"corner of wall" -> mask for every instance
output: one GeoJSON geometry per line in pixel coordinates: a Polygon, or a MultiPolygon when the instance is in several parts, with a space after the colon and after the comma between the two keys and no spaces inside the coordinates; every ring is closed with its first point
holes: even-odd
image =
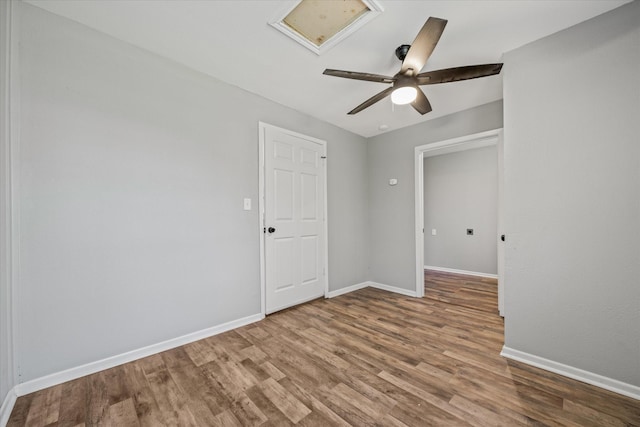
{"type": "Polygon", "coordinates": [[[0,426],[6,426],[9,420],[12,411],[17,399],[17,396],[14,388],[10,389],[0,407],[0,426]]]}
{"type": "Polygon", "coordinates": [[[505,346],[504,345],[500,355],[503,357],[520,362],[589,384],[629,397],[640,400],[640,387],[587,371],[524,352],[505,346]]]}
{"type": "Polygon", "coordinates": [[[16,399],[14,388],[15,384],[14,347],[12,277],[12,213],[11,146],[11,90],[12,26],[13,0],[0,2],[0,72],[0,127],[0,399],[2,403],[0,410],[0,425],[4,425],[8,419],[16,399]]]}

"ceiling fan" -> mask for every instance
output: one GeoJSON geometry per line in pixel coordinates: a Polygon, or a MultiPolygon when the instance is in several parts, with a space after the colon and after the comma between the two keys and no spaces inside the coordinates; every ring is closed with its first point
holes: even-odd
{"type": "Polygon", "coordinates": [[[432,53],[441,36],[448,21],[444,19],[430,17],[419,32],[412,45],[401,45],[395,50],[396,55],[402,62],[400,71],[392,77],[375,74],[329,69],[325,69],[323,74],[337,77],[391,84],[392,85],[367,100],[352,110],[347,114],[354,115],[390,95],[394,104],[411,104],[416,111],[423,115],[433,110],[425,94],[418,86],[459,81],[489,76],[500,73],[503,64],[499,63],[465,66],[436,70],[419,73],[432,53]]]}

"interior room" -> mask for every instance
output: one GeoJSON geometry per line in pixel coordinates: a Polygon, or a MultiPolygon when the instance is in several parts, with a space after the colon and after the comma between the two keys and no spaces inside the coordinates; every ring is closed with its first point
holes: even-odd
{"type": "Polygon", "coordinates": [[[311,12],[301,12],[299,1],[2,0],[0,10],[0,425],[394,425],[640,425],[640,44],[640,1],[385,1],[310,2],[311,12]],[[495,292],[476,292],[483,300],[455,306],[425,296],[425,266],[442,275],[438,280],[466,280],[471,293],[497,283],[495,292]],[[308,15],[327,22],[326,3],[340,3],[345,30],[335,29],[307,38],[295,29],[308,15]],[[492,248],[452,254],[442,244],[451,226],[462,245],[487,241],[492,248]],[[429,158],[430,151],[485,138],[493,142],[488,146],[429,158]],[[460,214],[482,204],[473,197],[496,200],[478,218],[460,214]],[[427,207],[425,198],[453,203],[449,215],[427,207]],[[480,174],[471,178],[451,178],[454,154],[462,171],[480,174]],[[415,89],[409,102],[396,98],[399,89],[415,89]],[[482,181],[498,180],[494,189],[479,189],[482,181]],[[445,182],[461,185],[443,192],[445,182]]]}

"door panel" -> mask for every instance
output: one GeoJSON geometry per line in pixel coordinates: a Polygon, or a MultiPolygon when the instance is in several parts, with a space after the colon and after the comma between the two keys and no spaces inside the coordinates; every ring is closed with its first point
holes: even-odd
{"type": "Polygon", "coordinates": [[[294,175],[291,171],[279,170],[277,169],[273,171],[274,185],[274,195],[273,199],[274,217],[275,221],[292,221],[294,216],[293,196],[294,190],[294,175]]]}
{"type": "Polygon", "coordinates": [[[274,238],[273,247],[273,261],[276,263],[272,279],[275,292],[280,292],[294,287],[294,279],[292,270],[289,267],[290,261],[294,254],[294,240],[291,238],[274,238]]]}
{"type": "Polygon", "coordinates": [[[301,258],[302,284],[313,284],[313,282],[318,280],[318,236],[302,236],[301,241],[301,258]]]}
{"type": "Polygon", "coordinates": [[[266,313],[271,313],[324,295],[326,278],[324,269],[325,261],[324,257],[326,241],[324,219],[324,194],[325,170],[323,158],[326,151],[326,143],[272,127],[266,127],[264,136],[265,210],[264,214],[265,236],[265,299],[266,313]],[[270,226],[275,230],[269,233],[270,226]]]}
{"type": "Polygon", "coordinates": [[[301,219],[304,221],[316,221],[318,218],[318,201],[317,180],[317,176],[304,173],[300,175],[301,181],[301,188],[302,206],[301,219]]]}

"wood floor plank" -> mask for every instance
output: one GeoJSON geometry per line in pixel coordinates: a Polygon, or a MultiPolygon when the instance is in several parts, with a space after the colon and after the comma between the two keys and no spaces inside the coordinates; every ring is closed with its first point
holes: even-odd
{"type": "Polygon", "coordinates": [[[195,366],[198,367],[215,360],[218,359],[218,355],[212,349],[207,340],[199,340],[183,346],[183,348],[188,355],[195,366]]]}
{"type": "Polygon", "coordinates": [[[103,371],[88,376],[89,387],[87,391],[86,406],[86,423],[92,425],[105,425],[109,423],[109,397],[107,391],[107,385],[105,382],[105,376],[103,371]]]}
{"type": "Polygon", "coordinates": [[[143,365],[148,383],[158,407],[160,414],[159,418],[161,421],[171,425],[192,426],[196,426],[197,424],[187,404],[186,397],[183,392],[175,382],[163,362],[162,356],[142,359],[147,362],[148,366],[143,365]]]}
{"type": "Polygon", "coordinates": [[[509,425],[541,426],[548,425],[538,421],[536,421],[527,415],[513,409],[502,400],[493,398],[490,399],[486,393],[477,390],[473,388],[467,388],[459,390],[457,395],[488,410],[509,418],[513,420],[509,425]]]}
{"type": "Polygon", "coordinates": [[[324,387],[319,387],[316,392],[319,396],[319,400],[328,407],[341,418],[351,425],[360,426],[364,426],[373,425],[376,421],[376,416],[367,412],[354,404],[348,397],[346,398],[334,390],[324,387]]]}
{"type": "Polygon", "coordinates": [[[529,395],[527,390],[504,390],[498,385],[492,387],[488,384],[479,385],[468,378],[457,377],[450,383],[459,389],[459,393],[469,400],[480,402],[486,406],[497,406],[503,409],[502,411],[518,421],[524,421],[528,425],[537,425],[535,421],[543,425],[567,425],[557,417],[558,409],[540,402],[533,397],[529,395]],[[514,413],[521,415],[521,418],[513,416],[514,413]]]}
{"type": "Polygon", "coordinates": [[[277,407],[275,403],[266,396],[261,388],[257,386],[247,390],[247,396],[266,418],[265,424],[260,424],[264,427],[269,426],[294,426],[295,424],[289,420],[285,414],[277,407]]]}
{"type": "Polygon", "coordinates": [[[258,364],[267,359],[268,357],[260,348],[254,345],[250,346],[242,349],[239,353],[240,357],[242,361],[249,359],[258,364]]]}
{"type": "Polygon", "coordinates": [[[109,412],[110,426],[127,427],[135,427],[140,425],[136,412],[133,399],[129,398],[118,402],[109,407],[109,412]]]}
{"type": "Polygon", "coordinates": [[[389,411],[382,406],[378,405],[372,400],[343,383],[340,383],[332,388],[332,392],[359,409],[371,415],[376,419],[382,418],[389,411]]]}
{"type": "Polygon", "coordinates": [[[268,399],[294,424],[298,422],[310,413],[312,411],[307,407],[277,382],[273,379],[269,378],[261,383],[259,387],[268,399]]]}
{"type": "Polygon", "coordinates": [[[283,378],[280,382],[281,385],[296,396],[305,406],[312,409],[312,413],[308,416],[302,419],[299,424],[311,426],[316,425],[328,425],[344,427],[351,425],[323,403],[315,396],[311,394],[311,390],[306,389],[287,378],[283,378]],[[314,424],[314,421],[325,421],[321,424],[314,424]]]}
{"type": "Polygon", "coordinates": [[[561,376],[514,361],[508,361],[510,371],[515,381],[519,384],[524,384],[560,396],[568,397],[575,402],[580,403],[597,411],[611,415],[633,426],[640,426],[640,404],[637,400],[627,397],[587,384],[561,376]]]}
{"type": "Polygon", "coordinates": [[[160,410],[144,373],[141,361],[137,361],[141,363],[128,363],[121,366],[125,374],[125,383],[132,397],[135,410],[141,426],[149,427],[157,425],[161,425],[160,410]]]}
{"type": "Polygon", "coordinates": [[[231,404],[230,409],[235,417],[237,418],[241,425],[253,427],[254,426],[260,426],[269,420],[268,418],[260,409],[249,397],[246,393],[242,393],[236,397],[231,404]]]}
{"type": "Polygon", "coordinates": [[[188,363],[189,358],[183,348],[178,348],[163,353],[162,356],[171,377],[175,383],[184,394],[186,402],[187,402],[191,413],[197,425],[211,425],[216,422],[215,415],[223,408],[227,407],[229,402],[217,389],[210,386],[206,376],[191,363],[188,363]]]}
{"type": "Polygon", "coordinates": [[[269,376],[277,381],[278,381],[282,379],[287,375],[284,374],[270,362],[268,361],[267,361],[263,363],[262,362],[261,367],[269,376]]]}
{"type": "Polygon", "coordinates": [[[246,369],[236,362],[211,361],[202,367],[208,377],[209,381],[216,385],[216,388],[222,391],[225,396],[231,401],[235,400],[238,396],[243,394],[248,389],[258,384],[258,380],[246,369]]]}
{"type": "Polygon", "coordinates": [[[563,410],[577,415],[584,419],[588,419],[590,423],[598,424],[603,427],[623,427],[627,424],[619,419],[607,414],[572,401],[567,399],[565,399],[563,403],[563,410]]]}
{"type": "Polygon", "coordinates": [[[517,422],[512,418],[505,416],[498,412],[485,408],[485,407],[458,395],[454,395],[449,402],[451,405],[466,412],[474,418],[481,421],[479,422],[486,425],[501,426],[514,426],[517,422]]]}
{"type": "Polygon", "coordinates": [[[378,375],[383,379],[410,393],[436,408],[457,418],[461,421],[466,421],[473,425],[480,425],[481,420],[477,419],[472,415],[460,410],[445,400],[438,396],[434,395],[427,391],[410,383],[405,379],[400,378],[387,372],[383,371],[378,375]]]}
{"type": "Polygon", "coordinates": [[[129,398],[130,398],[129,392],[125,384],[124,371],[121,366],[113,368],[101,372],[103,375],[103,381],[106,386],[106,392],[110,405],[113,405],[129,398]]]}
{"type": "Polygon", "coordinates": [[[45,393],[40,393],[35,396],[25,423],[28,426],[49,425],[57,422],[59,417],[60,405],[60,401],[62,386],[60,385],[47,389],[45,393]]]}
{"type": "Polygon", "coordinates": [[[242,424],[240,422],[235,416],[231,410],[226,410],[214,417],[213,422],[209,425],[212,427],[242,427],[242,424]]]}
{"type": "Polygon", "coordinates": [[[30,410],[31,404],[33,401],[34,397],[41,393],[43,391],[28,394],[24,396],[19,397],[16,401],[10,417],[7,423],[7,427],[14,427],[25,426],[30,410]]]}
{"type": "MultiPolygon", "coordinates": [[[[349,387],[353,390],[366,398],[374,404],[378,408],[382,409],[386,413],[390,412],[391,409],[397,405],[397,401],[391,396],[378,389],[375,384],[370,384],[358,378],[353,377],[350,375],[346,375],[341,384],[349,387]]],[[[368,381],[372,378],[368,377],[368,381]]]]}
{"type": "Polygon", "coordinates": [[[290,346],[304,353],[313,355],[314,359],[326,366],[330,366],[339,369],[348,369],[350,364],[342,359],[311,340],[306,339],[303,335],[297,335],[294,337],[282,336],[281,339],[290,346]]]}
{"type": "Polygon", "coordinates": [[[85,406],[76,404],[74,402],[83,401],[87,395],[88,379],[89,378],[85,377],[74,381],[62,384],[62,388],[60,402],[60,412],[57,424],[62,425],[75,426],[84,423],[86,418],[85,406]]]}
{"type": "Polygon", "coordinates": [[[34,426],[221,426],[304,427],[346,426],[415,427],[420,426],[562,426],[601,427],[640,426],[640,402],[608,391],[501,357],[504,330],[502,318],[498,315],[496,280],[425,271],[425,298],[417,299],[369,287],[328,300],[320,299],[270,315],[262,321],[18,398],[7,425],[11,427],[34,426]]]}
{"type": "Polygon", "coordinates": [[[408,425],[399,420],[390,414],[386,414],[384,418],[375,424],[376,427],[408,427],[408,425]]]}
{"type": "Polygon", "coordinates": [[[416,369],[434,377],[438,378],[438,379],[446,382],[450,381],[453,376],[454,375],[437,367],[429,363],[423,361],[419,363],[416,367],[416,369]]]}
{"type": "Polygon", "coordinates": [[[271,374],[270,376],[264,368],[257,364],[250,358],[243,360],[240,363],[244,369],[245,369],[259,382],[265,381],[266,379],[271,378],[271,374]]]}

